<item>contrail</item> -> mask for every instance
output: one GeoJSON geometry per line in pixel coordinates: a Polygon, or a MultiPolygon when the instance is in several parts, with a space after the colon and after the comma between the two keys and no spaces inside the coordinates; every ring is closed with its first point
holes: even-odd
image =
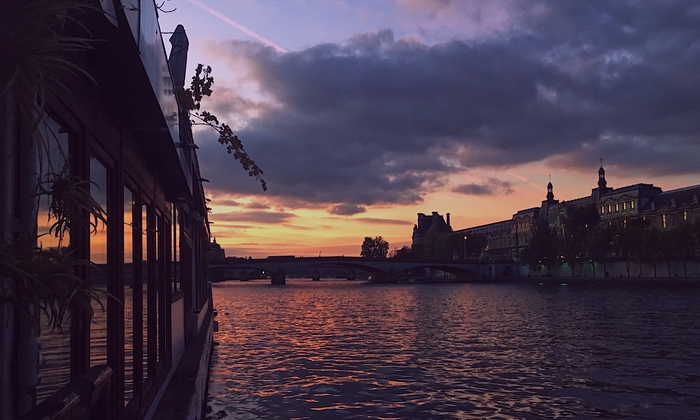
{"type": "Polygon", "coordinates": [[[197,0],[187,0],[191,3],[199,7],[210,14],[220,19],[231,26],[243,32],[253,38],[273,48],[279,52],[284,53],[289,51],[264,37],[254,32],[233,20],[216,10],[197,0]]]}
{"type": "Polygon", "coordinates": [[[520,180],[524,182],[533,187],[533,188],[541,191],[542,190],[542,186],[525,177],[507,170],[506,173],[507,174],[512,177],[520,180]]]}

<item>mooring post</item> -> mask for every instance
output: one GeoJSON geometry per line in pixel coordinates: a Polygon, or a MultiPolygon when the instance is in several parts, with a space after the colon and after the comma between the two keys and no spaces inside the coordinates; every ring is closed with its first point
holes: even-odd
{"type": "Polygon", "coordinates": [[[286,283],[286,276],[284,271],[281,267],[277,272],[271,274],[271,284],[274,285],[285,285],[286,283]]]}

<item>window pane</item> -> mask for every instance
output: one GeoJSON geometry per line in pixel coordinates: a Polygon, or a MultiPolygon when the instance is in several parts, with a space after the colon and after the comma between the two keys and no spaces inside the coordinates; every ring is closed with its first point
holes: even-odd
{"type": "MultiPolygon", "coordinates": [[[[107,227],[103,221],[98,219],[90,236],[90,259],[91,263],[90,276],[90,285],[98,294],[100,301],[92,301],[93,319],[90,325],[90,366],[106,364],[107,360],[107,299],[106,295],[108,278],[107,261],[107,227]]],[[[96,158],[90,157],[90,194],[95,201],[103,210],[107,210],[107,169],[96,158]]],[[[95,224],[95,219],[90,215],[90,222],[95,224]]]]}
{"type": "Polygon", "coordinates": [[[160,343],[159,336],[160,326],[159,313],[160,299],[161,297],[159,288],[160,280],[162,273],[162,260],[163,256],[161,252],[162,242],[162,217],[156,213],[155,228],[156,230],[154,235],[155,245],[155,255],[154,274],[150,280],[149,288],[152,288],[154,295],[152,307],[149,307],[149,317],[153,319],[152,325],[153,329],[153,334],[151,338],[155,343],[153,344],[155,353],[154,358],[156,362],[160,360],[160,343]]]}
{"type": "Polygon", "coordinates": [[[50,229],[58,220],[54,217],[49,217],[49,208],[51,197],[48,193],[56,179],[69,177],[68,162],[69,134],[54,120],[46,115],[39,124],[37,131],[39,135],[39,178],[38,183],[40,188],[39,207],[37,218],[38,236],[37,243],[38,247],[49,248],[69,245],[69,233],[65,229],[54,230],[49,234],[50,229]],[[64,234],[61,242],[59,233],[64,234]]]}
{"type": "MultiPolygon", "coordinates": [[[[46,361],[40,368],[40,383],[36,389],[37,404],[42,401],[70,381],[70,321],[67,316],[62,325],[61,331],[56,330],[52,331],[43,312],[40,319],[41,327],[41,334],[38,339],[41,345],[41,355],[46,361]]],[[[70,175],[68,170],[69,134],[54,120],[46,115],[39,124],[37,131],[39,138],[39,163],[38,184],[41,188],[40,192],[50,189],[52,181],[59,177],[64,177],[70,175]]],[[[49,235],[49,229],[58,219],[49,217],[49,206],[51,197],[47,194],[40,194],[37,216],[37,246],[44,248],[68,247],[70,240],[66,230],[61,243],[54,233],[49,235]]]]}
{"type": "Polygon", "coordinates": [[[125,405],[133,396],[134,374],[134,322],[133,303],[134,291],[133,253],[134,231],[133,227],[134,215],[134,194],[125,186],[124,191],[123,216],[124,214],[124,285],[124,361],[125,367],[124,380],[125,386],[124,401],[125,405]]]}
{"type": "Polygon", "coordinates": [[[172,268],[171,272],[172,282],[172,290],[176,291],[182,287],[178,285],[179,281],[179,222],[177,206],[173,205],[172,222],[172,268]]]}
{"type": "Polygon", "coordinates": [[[150,335],[148,318],[149,298],[148,294],[149,290],[148,286],[150,282],[149,269],[148,251],[151,246],[152,239],[148,233],[152,226],[149,226],[149,216],[150,210],[148,205],[144,204],[142,207],[142,257],[143,261],[142,266],[142,329],[143,378],[145,381],[150,374],[148,353],[149,349],[148,344],[149,335],[150,335]]]}

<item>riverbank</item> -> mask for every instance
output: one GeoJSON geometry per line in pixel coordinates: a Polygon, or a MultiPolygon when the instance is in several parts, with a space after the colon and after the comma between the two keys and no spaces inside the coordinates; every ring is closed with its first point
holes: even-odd
{"type": "Polygon", "coordinates": [[[669,277],[617,277],[613,278],[553,277],[515,277],[487,280],[484,282],[493,283],[519,283],[543,285],[645,285],[668,286],[700,286],[700,278],[669,277]]]}
{"type": "MultiPolygon", "coordinates": [[[[700,286],[700,278],[669,277],[617,277],[613,278],[573,277],[538,276],[540,277],[509,277],[494,279],[477,279],[471,278],[467,279],[449,278],[427,278],[406,280],[402,280],[392,283],[397,284],[446,284],[475,283],[504,284],[515,284],[513,283],[540,285],[641,285],[668,286],[700,286]]],[[[368,284],[387,284],[392,282],[368,282],[368,284]]]]}
{"type": "MultiPolygon", "coordinates": [[[[445,284],[468,283],[510,284],[515,283],[541,285],[646,285],[669,286],[700,286],[700,278],[694,277],[670,277],[617,277],[611,278],[595,277],[556,277],[552,276],[522,277],[507,277],[495,279],[478,279],[470,278],[466,279],[450,278],[427,278],[398,281],[394,283],[401,284],[445,284]]],[[[374,284],[387,284],[385,283],[376,283],[368,282],[374,284]]]]}

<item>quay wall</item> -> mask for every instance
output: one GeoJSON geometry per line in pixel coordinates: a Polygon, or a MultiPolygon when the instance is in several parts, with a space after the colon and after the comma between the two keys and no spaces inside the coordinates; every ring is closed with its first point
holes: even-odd
{"type": "MultiPolygon", "coordinates": [[[[670,276],[669,273],[669,267],[666,262],[662,261],[657,262],[656,267],[656,274],[653,264],[644,263],[640,265],[636,262],[615,261],[604,264],[595,263],[595,277],[593,267],[590,263],[578,264],[574,267],[574,273],[573,277],[570,266],[566,264],[551,268],[551,276],[558,278],[645,278],[686,278],[687,271],[687,278],[700,278],[700,261],[688,261],[684,267],[683,262],[673,261],[670,265],[670,276]],[[607,270],[608,276],[604,275],[607,270]]],[[[538,270],[533,270],[523,264],[520,268],[520,275],[524,277],[538,277],[547,276],[549,272],[546,267],[542,267],[538,270]]]]}

